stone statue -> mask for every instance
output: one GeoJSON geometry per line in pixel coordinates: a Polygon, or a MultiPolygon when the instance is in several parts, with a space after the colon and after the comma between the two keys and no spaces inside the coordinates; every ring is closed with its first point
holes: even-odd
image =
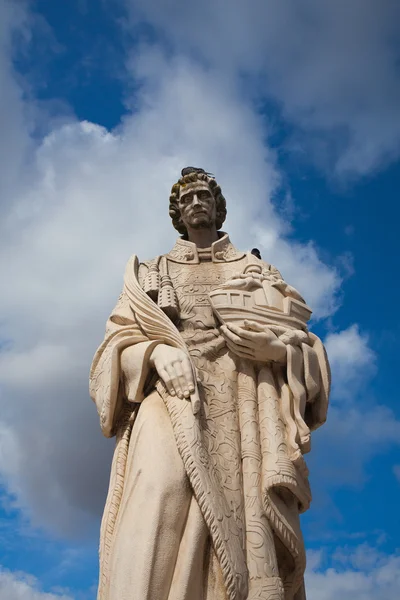
{"type": "Polygon", "coordinates": [[[310,432],[326,420],[330,380],[329,367],[322,342],[306,328],[311,311],[297,291],[285,282],[277,269],[260,258],[256,251],[245,253],[236,249],[221,228],[226,216],[226,202],[214,177],[202,169],[187,167],[171,192],[168,209],[174,226],[181,235],[171,252],[141,264],[135,255],[128,261],[121,295],[107,323],[105,338],[94,357],[90,378],[90,391],[98,410],[103,434],[117,439],[100,539],[100,576],[98,600],[304,600],[305,553],[298,516],[309,507],[311,498],[304,455],[310,448],[310,432]]]}

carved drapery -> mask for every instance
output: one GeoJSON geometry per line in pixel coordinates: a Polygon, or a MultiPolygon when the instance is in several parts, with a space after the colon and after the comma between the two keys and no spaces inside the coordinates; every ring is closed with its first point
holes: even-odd
{"type": "MultiPolygon", "coordinates": [[[[134,399],[139,402],[143,397],[143,388],[147,375],[146,362],[149,353],[155,343],[168,343],[189,352],[197,375],[200,411],[189,403],[169,396],[160,381],[157,386],[170,414],[177,444],[195,495],[209,529],[220,565],[229,600],[261,599],[291,600],[301,588],[305,564],[303,543],[298,522],[299,510],[307,509],[310,499],[306,467],[303,459],[301,437],[295,415],[293,397],[300,394],[304,401],[302,419],[307,428],[314,428],[324,422],[329,384],[329,375],[322,344],[311,334],[307,348],[287,346],[289,371],[284,367],[255,365],[247,361],[240,361],[229,353],[218,330],[208,297],[210,291],[217,288],[245,266],[246,258],[225,241],[221,252],[229,252],[231,262],[219,262],[215,251],[214,262],[187,262],[188,244],[180,245],[167,262],[168,274],[179,305],[180,322],[178,330],[140,285],[151,270],[151,265],[141,267],[139,283],[137,259],[133,257],[128,264],[123,294],[109,322],[108,334],[93,363],[92,376],[92,396],[96,399],[105,435],[117,434],[117,445],[101,537],[101,582],[105,583],[113,530],[124,480],[124,467],[132,422],[132,404],[127,402],[120,384],[121,378],[118,361],[122,348],[137,344],[141,363],[134,399]],[[313,390],[311,407],[305,412],[311,371],[317,367],[321,373],[321,387],[313,390]]],[[[264,262],[264,269],[277,277],[281,274],[264,262]]]]}

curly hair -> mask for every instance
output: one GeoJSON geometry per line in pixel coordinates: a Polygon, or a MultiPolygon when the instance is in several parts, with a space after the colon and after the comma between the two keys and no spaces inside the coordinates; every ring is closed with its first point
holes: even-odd
{"type": "Polygon", "coordinates": [[[182,221],[179,207],[180,187],[198,181],[206,182],[209,186],[215,200],[216,206],[216,227],[218,231],[222,226],[226,218],[227,211],[226,206],[226,200],[222,194],[220,186],[217,183],[215,179],[204,172],[191,172],[182,176],[177,183],[172,186],[171,193],[169,199],[169,213],[174,227],[185,239],[187,236],[187,230],[182,221]]]}

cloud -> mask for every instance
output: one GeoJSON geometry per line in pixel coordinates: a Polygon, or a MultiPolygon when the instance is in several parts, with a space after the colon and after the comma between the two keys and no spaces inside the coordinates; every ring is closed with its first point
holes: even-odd
{"type": "MultiPolygon", "coordinates": [[[[2,203],[7,202],[10,193],[15,187],[20,185],[21,172],[26,166],[25,161],[31,146],[29,123],[23,100],[23,90],[15,79],[12,61],[14,37],[17,33],[21,42],[27,34],[28,18],[23,3],[18,4],[2,0],[0,4],[0,87],[1,91],[0,100],[0,125],[2,133],[2,138],[0,146],[0,188],[2,203]]],[[[0,204],[0,216],[2,212],[2,204],[0,204]]]]}
{"type": "Polygon", "coordinates": [[[322,564],[325,558],[323,551],[311,552],[308,561],[309,566],[306,575],[307,597],[311,600],[333,600],[339,596],[343,600],[388,600],[392,600],[397,597],[400,586],[400,554],[387,555],[367,545],[367,543],[355,548],[345,548],[337,549],[334,555],[327,560],[332,566],[323,568],[322,564]]]}
{"type": "Polygon", "coordinates": [[[353,406],[335,406],[334,401],[330,409],[327,422],[322,429],[314,434],[314,442],[313,451],[308,459],[314,488],[315,496],[328,493],[332,488],[343,487],[359,487],[365,484],[368,477],[366,466],[371,458],[387,451],[391,446],[400,444],[400,422],[392,410],[384,405],[362,405],[363,396],[353,397],[353,406]]]}
{"type": "MultiPolygon", "coordinates": [[[[10,114],[9,126],[21,143],[8,146],[8,137],[0,141],[0,150],[11,163],[0,229],[0,278],[11,283],[3,288],[0,300],[0,410],[0,473],[9,490],[33,522],[68,536],[97,529],[106,491],[113,443],[101,438],[97,416],[87,394],[87,378],[92,355],[101,338],[106,319],[120,291],[125,262],[133,251],[145,259],[168,250],[176,239],[167,214],[169,189],[183,165],[196,164],[216,173],[228,202],[227,228],[234,242],[243,249],[259,246],[265,259],[274,263],[289,281],[303,292],[317,319],[332,314],[338,306],[337,294],[341,281],[340,273],[322,261],[312,241],[303,245],[287,238],[291,224],[275,211],[271,201],[281,183],[275,153],[265,145],[265,123],[229,76],[222,78],[220,70],[199,64],[191,58],[167,58],[162,48],[142,46],[127,65],[131,80],[141,84],[121,125],[111,132],[95,124],[71,119],[68,123],[53,125],[44,140],[29,137],[34,125],[26,116],[33,115],[12,70],[10,45],[2,46],[3,81],[16,93],[4,103],[3,119],[10,114]]],[[[328,335],[326,341],[334,375],[334,396],[327,426],[316,434],[316,446],[322,449],[313,472],[323,486],[363,482],[365,461],[399,436],[399,425],[388,408],[376,406],[360,407],[356,396],[372,371],[375,359],[366,337],[355,324],[346,330],[328,335]],[[340,398],[346,391],[353,401],[342,410],[340,398]]],[[[11,18],[11,4],[2,2],[1,11],[7,9],[9,28],[26,26],[23,18],[11,18]]]]}
{"type": "MultiPolygon", "coordinates": [[[[3,483],[35,525],[42,525],[64,535],[83,535],[97,528],[107,488],[113,443],[101,437],[96,411],[88,396],[87,381],[91,358],[102,337],[107,317],[120,292],[125,263],[132,252],[138,252],[142,260],[171,249],[176,237],[168,216],[168,194],[182,167],[189,164],[201,165],[217,174],[228,201],[227,228],[238,247],[252,248],[256,239],[266,260],[274,260],[295,285],[306,287],[317,318],[332,313],[337,306],[336,293],[340,285],[340,274],[320,260],[314,244],[291,244],[285,237],[289,225],[276,213],[270,200],[280,182],[274,152],[265,146],[263,122],[235,87],[215,73],[188,59],[168,59],[156,49],[143,47],[129,65],[132,79],[141,81],[133,112],[126,115],[119,128],[111,132],[95,124],[71,119],[65,124],[53,124],[45,138],[32,140],[29,133],[35,124],[14,119],[14,106],[4,105],[4,115],[11,114],[11,124],[25,141],[22,148],[12,149],[17,174],[10,179],[0,227],[0,279],[8,282],[0,296],[0,415],[0,471],[3,483]]],[[[25,100],[10,66],[6,80],[18,91],[18,114],[36,114],[31,100],[25,100]]],[[[2,49],[10,65],[10,48],[2,49]]],[[[9,149],[0,142],[4,155],[9,149]]]]}
{"type": "Polygon", "coordinates": [[[63,594],[46,593],[40,590],[39,583],[35,578],[28,574],[17,572],[17,573],[6,570],[0,566],[0,600],[72,600],[71,596],[63,594]]]}
{"type": "Polygon", "coordinates": [[[188,3],[180,0],[124,0],[134,23],[145,21],[178,53],[189,53],[220,71],[221,77],[233,76],[248,87],[248,95],[255,93],[275,100],[285,119],[295,127],[294,135],[288,144],[304,159],[310,152],[316,163],[327,169],[333,168],[337,176],[344,177],[368,174],[398,158],[400,151],[400,81],[398,77],[398,63],[400,52],[397,33],[400,16],[400,7],[396,0],[362,0],[327,2],[308,0],[299,3],[294,0],[238,0],[219,2],[188,3]]]}
{"type": "Polygon", "coordinates": [[[357,324],[353,324],[347,329],[338,332],[327,334],[325,341],[325,345],[332,370],[333,392],[336,398],[346,398],[350,395],[354,394],[355,389],[361,386],[364,380],[369,380],[374,374],[376,362],[376,355],[369,346],[369,339],[367,334],[361,333],[357,324]]]}
{"type": "Polygon", "coordinates": [[[388,406],[377,403],[376,399],[368,391],[368,385],[376,372],[377,356],[370,346],[368,335],[361,331],[356,323],[344,330],[328,334],[324,341],[331,367],[333,383],[327,422],[322,429],[313,434],[313,451],[308,459],[315,495],[320,499],[330,490],[339,486],[362,486],[367,479],[366,466],[372,457],[385,452],[392,446],[400,443],[400,422],[392,410],[388,406]]]}

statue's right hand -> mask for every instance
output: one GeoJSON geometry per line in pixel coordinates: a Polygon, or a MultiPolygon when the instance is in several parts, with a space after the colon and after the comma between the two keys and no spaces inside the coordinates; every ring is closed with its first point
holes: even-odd
{"type": "Polygon", "coordinates": [[[177,395],[180,398],[189,398],[195,391],[194,379],[191,364],[188,356],[181,350],[165,344],[158,344],[154,349],[150,357],[150,363],[156,370],[159,376],[164,383],[169,393],[173,396],[177,395]]]}

